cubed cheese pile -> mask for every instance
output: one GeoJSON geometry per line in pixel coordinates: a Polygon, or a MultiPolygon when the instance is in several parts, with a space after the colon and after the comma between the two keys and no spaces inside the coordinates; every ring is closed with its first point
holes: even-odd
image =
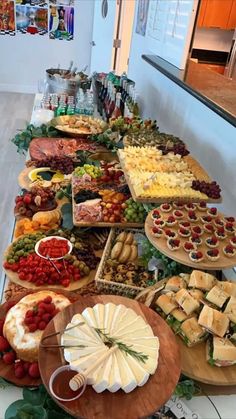
{"type": "Polygon", "coordinates": [[[105,359],[103,363],[88,376],[87,384],[92,384],[95,391],[99,393],[105,390],[115,392],[121,389],[128,394],[138,386],[143,386],[147,381],[150,374],[154,374],[158,365],[159,343],[159,339],[155,337],[151,328],[142,317],[136,314],[133,310],[122,305],[116,305],[112,303],[106,304],[98,304],[93,307],[86,308],[82,313],[74,315],[71,321],[67,326],[61,340],[61,344],[67,346],[72,346],[64,349],[64,356],[71,366],[79,372],[83,372],[94,363],[106,352],[109,351],[109,347],[104,343],[105,338],[97,333],[96,328],[101,329],[103,333],[130,347],[135,351],[146,355],[147,359],[143,362],[134,357],[122,350],[118,349],[105,359]],[[84,324],[71,328],[73,326],[84,321],[84,324]],[[75,347],[77,345],[85,346],[83,348],[75,347]]]}

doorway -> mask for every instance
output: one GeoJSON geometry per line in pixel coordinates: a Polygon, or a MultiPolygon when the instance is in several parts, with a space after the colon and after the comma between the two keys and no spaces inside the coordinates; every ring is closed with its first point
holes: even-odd
{"type": "Polygon", "coordinates": [[[91,43],[92,47],[91,58],[91,72],[107,72],[114,70],[118,76],[123,72],[127,72],[128,68],[129,55],[132,37],[136,0],[96,0],[94,8],[93,38],[91,43]]]}

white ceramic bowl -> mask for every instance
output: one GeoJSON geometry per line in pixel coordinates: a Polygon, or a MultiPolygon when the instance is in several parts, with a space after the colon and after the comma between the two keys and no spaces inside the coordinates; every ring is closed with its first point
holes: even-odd
{"type": "Polygon", "coordinates": [[[68,254],[70,254],[73,248],[73,246],[71,242],[67,239],[64,238],[60,236],[48,236],[50,237],[46,237],[38,241],[35,246],[35,250],[36,254],[42,258],[47,259],[45,260],[49,259],[47,257],[40,254],[39,249],[40,243],[45,242],[52,239],[65,240],[67,241],[69,248],[69,249],[68,253],[60,257],[56,258],[54,258],[50,257],[51,260],[57,260],[62,259],[68,254]]]}

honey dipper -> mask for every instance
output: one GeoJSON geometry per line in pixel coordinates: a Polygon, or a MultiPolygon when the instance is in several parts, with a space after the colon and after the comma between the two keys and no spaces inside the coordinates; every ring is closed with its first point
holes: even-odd
{"type": "Polygon", "coordinates": [[[116,345],[112,347],[107,351],[99,358],[97,360],[93,365],[89,367],[82,373],[81,372],[72,377],[69,383],[70,388],[74,391],[76,391],[83,386],[89,374],[100,365],[104,362],[105,358],[106,359],[114,352],[118,349],[118,346],[116,345]]]}

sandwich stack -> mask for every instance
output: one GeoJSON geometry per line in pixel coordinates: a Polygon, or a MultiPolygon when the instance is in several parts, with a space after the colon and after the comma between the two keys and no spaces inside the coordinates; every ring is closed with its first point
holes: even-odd
{"type": "Polygon", "coordinates": [[[201,271],[193,270],[191,275],[183,274],[170,278],[155,303],[155,308],[158,313],[162,315],[175,333],[181,338],[188,347],[197,345],[204,341],[207,341],[206,350],[206,358],[209,364],[220,367],[229,366],[236,364],[236,284],[228,281],[219,281],[212,275],[201,271]]]}

